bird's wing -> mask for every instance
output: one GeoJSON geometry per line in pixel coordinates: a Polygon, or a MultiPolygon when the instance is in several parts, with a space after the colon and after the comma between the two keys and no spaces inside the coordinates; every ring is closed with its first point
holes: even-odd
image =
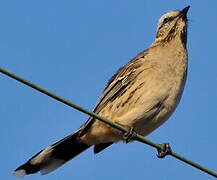
{"type": "MultiPolygon", "coordinates": [[[[93,112],[98,114],[108,103],[108,102],[112,101],[126,91],[127,87],[134,82],[136,76],[135,75],[135,71],[140,65],[140,61],[137,61],[141,58],[145,58],[144,57],[147,53],[148,52],[144,51],[138,55],[130,61],[124,66],[119,69],[110,79],[102,94],[102,95],[95,107],[93,112]]],[[[86,123],[82,125],[80,129],[79,128],[80,134],[80,136],[83,136],[95,121],[95,118],[91,117],[90,117],[86,123]]]]}

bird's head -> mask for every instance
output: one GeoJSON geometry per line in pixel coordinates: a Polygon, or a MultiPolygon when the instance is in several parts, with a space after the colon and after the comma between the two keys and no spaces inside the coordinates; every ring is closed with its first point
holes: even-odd
{"type": "Polygon", "coordinates": [[[180,11],[178,10],[168,12],[163,15],[162,16],[159,20],[159,22],[157,28],[157,33],[155,41],[155,43],[164,42],[168,42],[174,38],[176,37],[180,38],[180,39],[184,46],[186,45],[187,37],[187,13],[190,7],[191,6],[187,6],[187,7],[180,11]]]}

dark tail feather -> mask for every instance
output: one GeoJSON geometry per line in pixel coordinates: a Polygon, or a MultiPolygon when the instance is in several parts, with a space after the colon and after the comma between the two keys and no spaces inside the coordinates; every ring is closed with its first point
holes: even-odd
{"type": "Polygon", "coordinates": [[[96,154],[100,152],[106,148],[113,144],[113,142],[108,142],[110,143],[104,143],[98,144],[94,146],[94,153],[96,154]]]}
{"type": "Polygon", "coordinates": [[[86,144],[79,141],[78,135],[78,131],[66,137],[52,145],[46,148],[38,153],[30,159],[24,164],[19,167],[14,171],[14,175],[18,177],[23,177],[26,175],[35,173],[39,171],[44,175],[45,174],[49,173],[62,165],[82,152],[90,147],[90,146],[86,144]]]}

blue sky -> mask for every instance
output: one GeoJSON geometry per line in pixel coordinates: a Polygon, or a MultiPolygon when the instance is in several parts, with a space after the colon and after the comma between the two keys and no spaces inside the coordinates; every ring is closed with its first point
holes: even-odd
{"type": "MultiPolygon", "coordinates": [[[[0,1],[0,66],[33,82],[59,95],[91,110],[97,101],[109,77],[121,66],[127,62],[138,53],[149,46],[152,42],[156,33],[157,22],[161,15],[168,11],[185,7],[191,5],[189,12],[188,48],[189,54],[189,69],[186,87],[181,102],[172,117],[162,126],[146,138],[158,143],[169,142],[174,151],[211,169],[217,171],[217,145],[216,141],[217,109],[217,61],[216,57],[217,37],[217,1],[199,1],[195,0],[189,1],[173,0],[155,1],[139,0],[135,1],[129,0],[112,0],[108,1],[100,0],[73,1],[69,0],[42,0],[35,1],[23,0],[0,1]]],[[[1,178],[5,180],[16,179],[12,175],[13,170],[43,148],[53,143],[76,130],[81,124],[85,122],[88,116],[62,104],[0,73],[1,95],[0,109],[1,119],[0,135],[1,145],[1,178]]],[[[128,144],[120,143],[116,144],[97,155],[93,155],[92,148],[69,162],[49,175],[43,176],[39,174],[29,176],[25,179],[59,180],[64,179],[88,179],[92,180],[101,179],[148,179],[177,180],[186,179],[209,180],[214,178],[171,157],[167,157],[161,160],[156,157],[156,150],[138,142],[128,144]]]]}

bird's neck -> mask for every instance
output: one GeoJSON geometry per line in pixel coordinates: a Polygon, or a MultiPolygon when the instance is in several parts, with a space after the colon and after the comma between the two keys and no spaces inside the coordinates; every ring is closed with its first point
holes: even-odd
{"type": "Polygon", "coordinates": [[[180,37],[181,36],[177,36],[167,42],[163,41],[156,41],[150,46],[151,50],[153,47],[153,51],[157,51],[156,55],[160,57],[158,57],[153,58],[157,61],[157,63],[162,65],[163,67],[164,65],[168,66],[178,73],[184,73],[185,70],[186,72],[187,64],[187,58],[188,60],[187,54],[187,50],[180,37]]]}
{"type": "Polygon", "coordinates": [[[161,45],[174,44],[174,43],[183,47],[186,49],[187,37],[186,27],[185,29],[184,27],[183,31],[179,31],[175,33],[170,33],[165,36],[156,36],[155,40],[154,41],[151,46],[151,47],[161,45]]]}

